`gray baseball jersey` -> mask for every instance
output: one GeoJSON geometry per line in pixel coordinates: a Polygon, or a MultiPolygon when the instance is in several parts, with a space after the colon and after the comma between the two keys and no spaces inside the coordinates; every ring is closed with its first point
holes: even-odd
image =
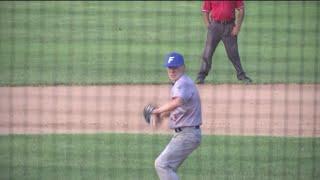
{"type": "Polygon", "coordinates": [[[171,98],[178,97],[179,97],[183,100],[183,104],[171,112],[170,115],[169,127],[172,129],[180,127],[184,127],[197,126],[202,124],[201,105],[199,94],[197,88],[191,78],[190,78],[185,74],[183,74],[174,84],[171,90],[171,98]]]}

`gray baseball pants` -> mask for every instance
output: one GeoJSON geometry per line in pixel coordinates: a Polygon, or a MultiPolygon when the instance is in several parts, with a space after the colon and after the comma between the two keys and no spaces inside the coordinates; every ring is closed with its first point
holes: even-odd
{"type": "Polygon", "coordinates": [[[171,140],[166,147],[156,159],[155,162],[155,168],[160,180],[179,180],[179,178],[177,174],[177,170],[178,168],[188,156],[189,155],[200,145],[201,139],[201,129],[196,129],[192,127],[187,127],[189,128],[183,128],[182,132],[174,133],[174,134],[171,140]]]}
{"type": "Polygon", "coordinates": [[[225,49],[229,59],[232,63],[237,73],[237,79],[242,78],[246,75],[242,67],[240,60],[239,52],[238,51],[237,36],[235,36],[231,35],[232,27],[233,29],[234,24],[233,22],[226,24],[222,24],[212,21],[214,22],[211,22],[208,28],[207,37],[205,46],[202,57],[202,62],[199,73],[198,74],[198,78],[204,79],[208,74],[211,68],[212,64],[212,60],[213,54],[218,44],[222,39],[223,44],[224,42],[225,49]]]}

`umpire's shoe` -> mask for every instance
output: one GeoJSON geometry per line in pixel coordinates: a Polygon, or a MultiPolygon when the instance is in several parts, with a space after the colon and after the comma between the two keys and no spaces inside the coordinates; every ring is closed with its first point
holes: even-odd
{"type": "Polygon", "coordinates": [[[204,78],[198,77],[196,80],[196,84],[204,84],[204,78]]]}
{"type": "Polygon", "coordinates": [[[248,76],[244,76],[242,77],[238,77],[238,81],[239,80],[245,84],[251,84],[252,82],[251,78],[248,77],[248,76]]]}

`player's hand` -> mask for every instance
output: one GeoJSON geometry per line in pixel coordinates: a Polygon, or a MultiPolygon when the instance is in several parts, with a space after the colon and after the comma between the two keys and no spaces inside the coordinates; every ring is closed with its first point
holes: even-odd
{"type": "Polygon", "coordinates": [[[152,122],[152,126],[157,129],[158,128],[162,126],[163,126],[164,121],[165,121],[169,118],[170,112],[165,112],[161,113],[156,113],[152,115],[152,119],[155,119],[150,122],[152,122]]]}
{"type": "Polygon", "coordinates": [[[160,114],[153,114],[151,115],[152,121],[151,119],[151,124],[154,128],[158,128],[162,123],[162,118],[161,120],[160,114]]]}
{"type": "Polygon", "coordinates": [[[142,113],[145,121],[146,123],[150,124],[154,123],[151,121],[155,119],[151,118],[153,117],[152,114],[153,116],[153,112],[156,108],[156,106],[151,104],[149,104],[145,106],[142,113]]]}

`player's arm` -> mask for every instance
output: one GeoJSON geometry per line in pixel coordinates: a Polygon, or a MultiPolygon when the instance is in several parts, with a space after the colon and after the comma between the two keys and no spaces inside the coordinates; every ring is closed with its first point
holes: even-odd
{"type": "Polygon", "coordinates": [[[163,115],[170,113],[170,112],[183,104],[183,102],[182,98],[178,97],[175,97],[173,98],[168,102],[155,109],[153,112],[155,114],[165,114],[163,115]]]}

